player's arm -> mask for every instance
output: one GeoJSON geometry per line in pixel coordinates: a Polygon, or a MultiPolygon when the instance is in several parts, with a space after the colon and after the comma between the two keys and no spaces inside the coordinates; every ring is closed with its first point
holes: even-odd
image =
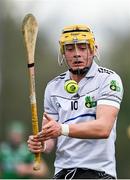
{"type": "Polygon", "coordinates": [[[47,124],[43,126],[42,130],[38,135],[38,137],[43,139],[46,140],[53,138],[55,138],[61,135],[66,135],[66,134],[70,137],[86,139],[86,138],[93,139],[108,138],[110,134],[112,128],[117,117],[119,110],[119,109],[113,106],[109,105],[98,105],[97,108],[96,115],[96,119],[91,120],[84,122],[73,124],[67,124],[69,125],[64,124],[60,124],[53,119],[52,117],[45,113],[44,116],[48,119],[48,123],[47,124]]]}
{"type": "Polygon", "coordinates": [[[81,138],[87,138],[91,139],[92,138],[96,139],[101,138],[108,138],[110,134],[112,128],[117,117],[119,109],[116,108],[116,107],[108,105],[98,105],[97,107],[96,116],[96,120],[92,120],[87,122],[78,123],[76,124],[70,124],[69,127],[69,135],[70,137],[81,138]]]}
{"type": "Polygon", "coordinates": [[[123,94],[123,87],[122,82],[120,78],[117,74],[113,73],[110,73],[101,84],[99,93],[99,97],[97,101],[96,114],[96,120],[92,120],[87,122],[84,122],[79,124],[75,124],[69,125],[69,135],[70,137],[83,138],[107,138],[109,137],[110,133],[118,114],[120,108],[120,104],[122,100],[123,94]]]}

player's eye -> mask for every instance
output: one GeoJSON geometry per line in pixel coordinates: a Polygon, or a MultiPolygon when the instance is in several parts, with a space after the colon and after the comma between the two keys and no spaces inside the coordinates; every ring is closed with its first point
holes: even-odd
{"type": "Polygon", "coordinates": [[[70,51],[75,49],[75,46],[73,45],[66,45],[65,48],[66,50],[70,51]]]}
{"type": "Polygon", "coordinates": [[[79,49],[83,50],[87,49],[87,45],[85,44],[79,44],[78,47],[79,49]]]}

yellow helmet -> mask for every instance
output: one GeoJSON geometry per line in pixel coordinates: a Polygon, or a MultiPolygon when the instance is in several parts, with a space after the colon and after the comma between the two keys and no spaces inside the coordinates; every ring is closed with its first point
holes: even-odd
{"type": "Polygon", "coordinates": [[[64,28],[61,35],[60,40],[59,39],[61,53],[64,54],[64,45],[68,44],[79,43],[86,43],[90,45],[91,50],[95,50],[95,40],[93,32],[92,32],[88,26],[84,25],[73,25],[65,27],[64,28]]]}

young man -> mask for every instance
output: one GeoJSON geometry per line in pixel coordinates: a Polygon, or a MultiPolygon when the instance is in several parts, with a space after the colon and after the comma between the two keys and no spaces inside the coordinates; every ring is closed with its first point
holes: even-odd
{"type": "Polygon", "coordinates": [[[43,152],[51,151],[56,144],[55,174],[54,178],[57,179],[108,179],[112,179],[116,178],[115,155],[116,124],[117,116],[119,111],[123,93],[123,86],[120,77],[113,71],[99,66],[94,62],[97,52],[94,35],[88,26],[82,25],[72,25],[64,28],[60,40],[60,51],[63,59],[58,61],[62,64],[63,60],[65,61],[68,67],[68,71],[60,75],[48,83],[45,92],[45,102],[44,104],[45,112],[43,116],[43,122],[42,131],[36,136],[30,136],[28,142],[28,146],[31,151],[35,153],[45,151],[43,152]]]}

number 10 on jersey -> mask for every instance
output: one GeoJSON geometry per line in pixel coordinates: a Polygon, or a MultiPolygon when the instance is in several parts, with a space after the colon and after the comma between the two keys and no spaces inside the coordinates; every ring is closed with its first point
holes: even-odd
{"type": "Polygon", "coordinates": [[[78,108],[78,101],[71,101],[71,110],[77,110],[78,108]]]}

